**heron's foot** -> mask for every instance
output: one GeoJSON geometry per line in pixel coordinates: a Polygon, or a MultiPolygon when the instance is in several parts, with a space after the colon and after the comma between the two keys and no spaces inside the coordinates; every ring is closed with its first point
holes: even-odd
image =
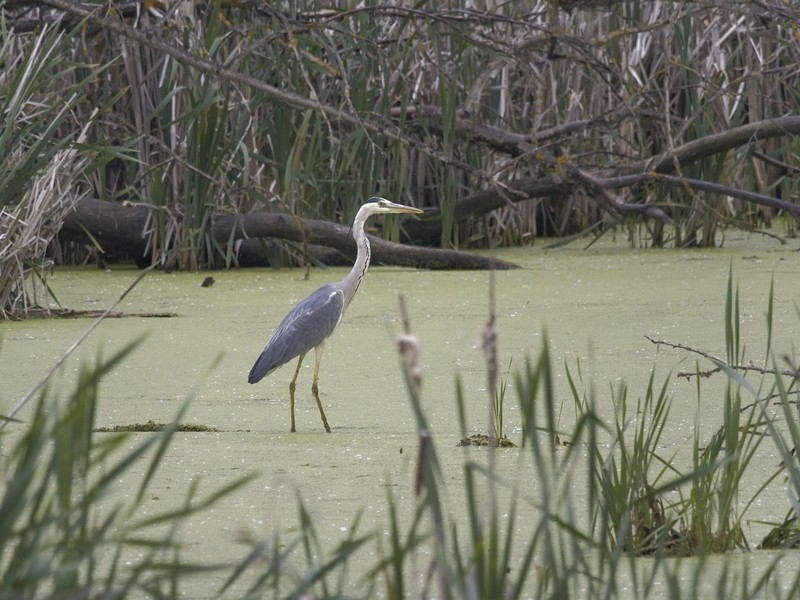
{"type": "Polygon", "coordinates": [[[318,387],[315,383],[312,387],[312,393],[318,406],[323,424],[327,433],[331,433],[331,429],[327,421],[319,396],[318,387]]]}
{"type": "Polygon", "coordinates": [[[320,402],[317,396],[317,401],[320,412],[321,418],[325,429],[327,433],[331,433],[332,431],[328,423],[320,402]]]}

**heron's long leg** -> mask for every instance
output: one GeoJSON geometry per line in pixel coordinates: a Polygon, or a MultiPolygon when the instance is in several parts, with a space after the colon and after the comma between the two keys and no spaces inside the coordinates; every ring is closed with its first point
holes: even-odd
{"type": "Polygon", "coordinates": [[[324,342],[315,347],[315,366],[312,387],[312,393],[316,401],[326,432],[330,433],[331,429],[328,423],[319,397],[318,388],[318,381],[319,369],[324,349],[324,342]]]}
{"type": "Polygon", "coordinates": [[[304,358],[307,353],[302,353],[299,357],[296,369],[293,377],[289,385],[290,397],[291,423],[291,432],[295,432],[295,395],[296,381],[304,358]]]}

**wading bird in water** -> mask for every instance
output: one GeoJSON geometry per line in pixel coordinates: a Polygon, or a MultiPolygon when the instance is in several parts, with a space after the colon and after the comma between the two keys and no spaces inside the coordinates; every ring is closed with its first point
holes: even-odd
{"type": "Polygon", "coordinates": [[[422,210],[391,202],[381,197],[371,197],[360,209],[355,217],[352,229],[357,248],[357,256],[352,270],[342,281],[324,285],[293,307],[276,329],[265,348],[251,369],[248,379],[249,383],[254,384],[294,358],[300,357],[289,387],[291,416],[291,431],[295,433],[295,395],[296,381],[304,358],[311,349],[315,350],[315,363],[312,387],[312,393],[318,407],[326,432],[331,431],[320,400],[318,390],[319,369],[325,343],[339,324],[366,273],[370,260],[370,245],[364,230],[366,220],[374,214],[389,213],[401,213],[422,214],[422,210]]]}

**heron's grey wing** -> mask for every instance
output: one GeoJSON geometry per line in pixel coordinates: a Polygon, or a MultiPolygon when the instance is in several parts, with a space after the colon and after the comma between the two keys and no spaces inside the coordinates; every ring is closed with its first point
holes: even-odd
{"type": "Polygon", "coordinates": [[[331,283],[320,288],[299,303],[292,309],[278,326],[261,354],[250,371],[248,379],[249,383],[256,383],[271,372],[296,357],[314,348],[331,335],[341,319],[344,308],[344,296],[341,290],[331,283]]]}

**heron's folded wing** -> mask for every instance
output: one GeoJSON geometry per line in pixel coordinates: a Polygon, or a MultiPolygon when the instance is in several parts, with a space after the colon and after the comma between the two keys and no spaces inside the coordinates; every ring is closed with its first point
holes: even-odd
{"type": "Polygon", "coordinates": [[[255,383],[274,370],[298,356],[314,348],[331,335],[341,319],[344,307],[344,294],[333,285],[329,284],[317,290],[299,303],[291,310],[276,329],[266,347],[251,369],[248,379],[249,383],[255,383]]]}

